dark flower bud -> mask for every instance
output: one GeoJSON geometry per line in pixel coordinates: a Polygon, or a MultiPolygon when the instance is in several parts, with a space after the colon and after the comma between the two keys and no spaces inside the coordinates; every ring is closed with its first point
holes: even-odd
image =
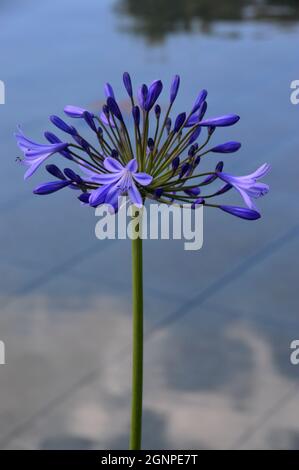
{"type": "Polygon", "coordinates": [[[112,149],[111,153],[111,157],[117,159],[119,155],[119,153],[116,149],[112,149]]]}
{"type": "Polygon", "coordinates": [[[67,186],[71,186],[69,181],[51,181],[53,182],[44,183],[40,185],[36,188],[34,189],[33,193],[39,195],[44,195],[51,194],[62,189],[67,186]]]}
{"type": "Polygon", "coordinates": [[[202,126],[211,127],[225,127],[233,125],[239,121],[240,117],[238,115],[230,114],[232,115],[227,115],[215,118],[208,119],[204,121],[200,122],[202,126]]]}
{"type": "Polygon", "coordinates": [[[155,80],[150,86],[148,90],[147,96],[144,109],[149,112],[157,100],[162,90],[163,86],[162,82],[159,80],[155,80]]]}
{"type": "Polygon", "coordinates": [[[196,158],[193,165],[194,167],[194,168],[198,166],[201,160],[201,157],[200,156],[196,157],[196,158]]]}
{"type": "Polygon", "coordinates": [[[153,151],[154,149],[155,144],[153,139],[151,138],[149,138],[147,144],[150,151],[153,151]]]}
{"type": "Polygon", "coordinates": [[[192,196],[196,196],[200,194],[201,191],[200,188],[196,187],[195,188],[187,189],[183,191],[188,195],[192,196]]]}
{"type": "Polygon", "coordinates": [[[168,117],[165,124],[166,129],[169,135],[169,133],[170,133],[172,121],[170,117],[168,117]]]}
{"type": "Polygon", "coordinates": [[[182,167],[181,172],[179,177],[181,178],[188,172],[190,168],[190,164],[187,162],[183,164],[182,167]]]}
{"type": "Polygon", "coordinates": [[[48,164],[47,166],[46,164],[46,170],[52,175],[62,180],[64,180],[66,179],[63,173],[62,172],[56,165],[52,164],[48,164]]]}
{"type": "Polygon", "coordinates": [[[192,109],[192,114],[196,112],[201,106],[206,99],[208,94],[207,90],[202,90],[199,94],[196,100],[192,109]]]}
{"type": "Polygon", "coordinates": [[[83,115],[85,121],[91,129],[95,132],[97,132],[97,130],[96,126],[94,122],[93,116],[90,112],[86,111],[85,111],[83,115]]]}
{"type": "Polygon", "coordinates": [[[199,198],[195,201],[192,203],[191,208],[194,209],[198,206],[198,205],[203,204],[205,203],[204,199],[201,197],[199,198]]]}
{"type": "MultiPolygon", "coordinates": [[[[52,144],[58,143],[62,143],[62,141],[54,134],[50,132],[46,131],[44,134],[45,138],[52,144]]],[[[61,150],[59,153],[66,158],[70,160],[73,160],[73,158],[69,151],[67,150],[61,150]]]]}
{"type": "Polygon", "coordinates": [[[211,149],[211,152],[218,153],[233,153],[239,150],[241,146],[241,143],[232,141],[231,142],[227,142],[223,144],[216,146],[211,149]]]}
{"type": "Polygon", "coordinates": [[[228,183],[226,184],[218,191],[217,192],[215,195],[221,195],[227,192],[231,189],[232,189],[233,186],[230,184],[228,183]]]}
{"type": "Polygon", "coordinates": [[[102,127],[99,126],[97,129],[97,132],[99,136],[102,136],[103,135],[103,131],[102,127]]]}
{"type": "Polygon", "coordinates": [[[180,159],[178,156],[176,157],[172,160],[172,168],[174,172],[176,171],[180,164],[180,159]]]}
{"type": "Polygon", "coordinates": [[[219,161],[221,162],[218,162],[215,168],[215,172],[222,172],[224,166],[224,162],[223,161],[219,161]]]}
{"type": "Polygon", "coordinates": [[[138,90],[138,100],[141,108],[144,109],[145,109],[145,104],[147,99],[148,91],[147,87],[144,83],[138,90]]]}
{"type": "Polygon", "coordinates": [[[107,105],[105,103],[102,108],[104,114],[108,119],[109,115],[109,109],[107,105]]]}
{"type": "Polygon", "coordinates": [[[67,178],[73,182],[80,184],[82,183],[82,180],[80,176],[75,173],[72,169],[68,168],[66,168],[65,170],[64,168],[64,173],[67,178]]]}
{"type": "Polygon", "coordinates": [[[172,104],[176,98],[178,91],[180,83],[180,79],[179,75],[175,75],[172,82],[170,92],[170,103],[172,104]]]}
{"type": "Polygon", "coordinates": [[[82,147],[82,148],[88,152],[90,149],[89,143],[83,138],[82,137],[78,135],[74,135],[73,138],[78,145],[82,147]]]}
{"type": "Polygon", "coordinates": [[[203,118],[207,110],[207,106],[208,106],[206,101],[204,101],[200,107],[199,112],[199,116],[198,114],[199,120],[200,122],[203,118]]]}
{"type": "Polygon", "coordinates": [[[201,128],[199,125],[193,132],[190,137],[189,142],[189,144],[193,143],[199,136],[201,132],[201,128]]]}
{"type": "Polygon", "coordinates": [[[70,126],[66,123],[60,118],[58,116],[52,115],[51,117],[50,115],[50,120],[56,127],[65,132],[71,135],[75,135],[77,133],[76,129],[72,126],[70,126]]]}
{"type": "Polygon", "coordinates": [[[184,112],[178,115],[175,121],[174,130],[173,128],[174,133],[178,132],[180,130],[184,123],[186,119],[186,113],[184,112]]]}
{"type": "Polygon", "coordinates": [[[157,104],[154,109],[155,111],[156,118],[159,119],[161,114],[161,109],[160,105],[157,104]]]}
{"type": "Polygon", "coordinates": [[[163,192],[163,188],[157,188],[154,193],[154,194],[156,198],[160,198],[162,196],[163,192]]]}
{"type": "Polygon", "coordinates": [[[84,203],[87,204],[89,203],[90,193],[86,192],[83,193],[79,196],[78,197],[79,200],[84,203]]]}
{"type": "Polygon", "coordinates": [[[133,95],[132,84],[130,76],[128,72],[124,72],[123,77],[123,82],[127,92],[130,98],[132,98],[133,95]]]}
{"type": "Polygon", "coordinates": [[[140,110],[138,106],[134,106],[132,109],[132,113],[134,121],[136,126],[139,127],[140,121],[140,110]]]}
{"type": "Polygon", "coordinates": [[[117,103],[114,98],[108,96],[107,103],[109,111],[120,121],[123,122],[123,118],[119,107],[117,103]]]}
{"type": "Polygon", "coordinates": [[[217,207],[221,208],[220,209],[230,214],[246,220],[255,220],[260,218],[262,216],[257,211],[245,208],[234,206],[230,206],[222,205],[217,207]]]}
{"type": "Polygon", "coordinates": [[[188,155],[189,157],[193,157],[195,153],[195,147],[192,145],[191,145],[188,151],[188,155]]]}

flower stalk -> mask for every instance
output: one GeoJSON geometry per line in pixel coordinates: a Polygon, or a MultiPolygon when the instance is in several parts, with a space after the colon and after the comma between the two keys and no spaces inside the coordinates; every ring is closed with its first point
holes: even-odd
{"type": "Polygon", "coordinates": [[[132,391],[131,414],[130,450],[141,450],[142,426],[142,406],[143,384],[143,257],[141,232],[142,210],[138,210],[135,214],[134,218],[136,230],[132,242],[132,318],[133,328],[132,365],[132,391]]]}

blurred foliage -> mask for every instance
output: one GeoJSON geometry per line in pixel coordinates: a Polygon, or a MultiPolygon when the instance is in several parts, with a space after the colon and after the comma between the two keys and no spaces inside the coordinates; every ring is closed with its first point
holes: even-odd
{"type": "Polygon", "coordinates": [[[190,31],[197,21],[203,29],[207,29],[209,24],[215,21],[240,21],[246,19],[267,19],[275,21],[290,21],[299,19],[299,0],[186,0],[119,0],[118,9],[121,13],[129,15],[135,20],[132,28],[133,32],[145,35],[150,41],[157,42],[163,40],[167,34],[176,31],[190,31]]]}

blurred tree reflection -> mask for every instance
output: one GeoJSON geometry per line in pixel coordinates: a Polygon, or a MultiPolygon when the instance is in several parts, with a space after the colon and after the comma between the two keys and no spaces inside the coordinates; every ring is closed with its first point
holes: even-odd
{"type": "Polygon", "coordinates": [[[240,21],[249,18],[258,20],[261,19],[269,19],[280,22],[299,20],[299,4],[298,0],[119,0],[118,9],[121,13],[129,15],[134,19],[134,23],[131,29],[133,32],[143,34],[152,42],[158,42],[164,39],[167,34],[176,31],[190,31],[197,21],[203,29],[207,29],[209,24],[215,21],[240,21]]]}

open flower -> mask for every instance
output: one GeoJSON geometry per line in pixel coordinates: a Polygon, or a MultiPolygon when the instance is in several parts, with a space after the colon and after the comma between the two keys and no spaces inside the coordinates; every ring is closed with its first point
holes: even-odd
{"type": "Polygon", "coordinates": [[[23,164],[29,167],[24,176],[25,180],[26,179],[31,176],[45,160],[55,153],[62,151],[66,149],[68,144],[60,142],[53,144],[40,144],[33,141],[25,137],[20,128],[18,133],[16,133],[17,144],[24,154],[23,164]]]}
{"type": "Polygon", "coordinates": [[[217,176],[221,179],[235,188],[241,195],[244,201],[248,208],[253,210],[257,210],[256,207],[251,198],[255,198],[256,199],[267,194],[269,190],[269,186],[267,184],[256,181],[261,178],[267,174],[270,170],[270,165],[265,164],[260,167],[254,172],[248,175],[244,176],[234,176],[227,173],[217,172],[217,176]]]}
{"type": "Polygon", "coordinates": [[[142,197],[136,185],[136,183],[142,186],[148,186],[152,181],[152,176],[141,172],[137,172],[138,166],[137,160],[133,159],[128,162],[126,166],[124,166],[114,158],[108,157],[104,160],[104,166],[108,173],[101,174],[92,176],[92,180],[103,185],[92,191],[89,200],[90,205],[96,206],[103,202],[116,207],[118,200],[120,196],[128,194],[129,197],[132,203],[139,207],[141,207],[143,203],[142,197]]]}
{"type": "Polygon", "coordinates": [[[73,127],[57,116],[50,116],[50,122],[67,135],[67,140],[62,140],[50,132],[44,132],[49,144],[39,144],[29,139],[20,131],[16,135],[18,145],[24,154],[23,163],[29,167],[25,174],[25,178],[31,176],[42,163],[55,153],[62,159],[75,164],[84,175],[80,176],[70,168],[66,168],[63,172],[53,165],[47,165],[47,169],[58,181],[47,182],[34,189],[35,194],[49,194],[64,188],[80,190],[78,198],[84,204],[93,207],[106,203],[110,204],[117,210],[118,196],[128,195],[131,202],[139,208],[146,198],[167,204],[189,205],[194,208],[203,204],[207,207],[217,208],[232,215],[249,220],[255,220],[261,216],[252,200],[260,197],[268,192],[269,188],[267,184],[258,181],[268,173],[270,166],[265,164],[247,176],[234,176],[223,171],[223,162],[214,163],[211,171],[200,172],[202,159],[209,154],[231,154],[237,152],[241,146],[240,142],[232,141],[210,145],[217,128],[233,126],[241,119],[237,114],[225,114],[218,117],[206,118],[207,108],[207,90],[201,90],[189,112],[183,110],[171,116],[173,106],[179,91],[180,78],[177,74],[173,79],[170,88],[169,103],[165,116],[161,116],[161,106],[157,102],[164,87],[160,80],[156,80],[149,85],[142,84],[135,95],[130,75],[125,71],[123,78],[124,85],[131,102],[131,112],[134,133],[130,135],[126,122],[126,116],[118,104],[112,87],[108,82],[105,86],[106,103],[96,115],[81,107],[68,105],[63,109],[67,117],[84,120],[88,130],[98,137],[96,146],[92,144],[73,127]],[[247,207],[230,206],[218,201],[227,192],[235,188],[241,195],[247,207]],[[219,181],[224,181],[226,185],[207,190],[214,185],[219,185],[219,181]]]}

